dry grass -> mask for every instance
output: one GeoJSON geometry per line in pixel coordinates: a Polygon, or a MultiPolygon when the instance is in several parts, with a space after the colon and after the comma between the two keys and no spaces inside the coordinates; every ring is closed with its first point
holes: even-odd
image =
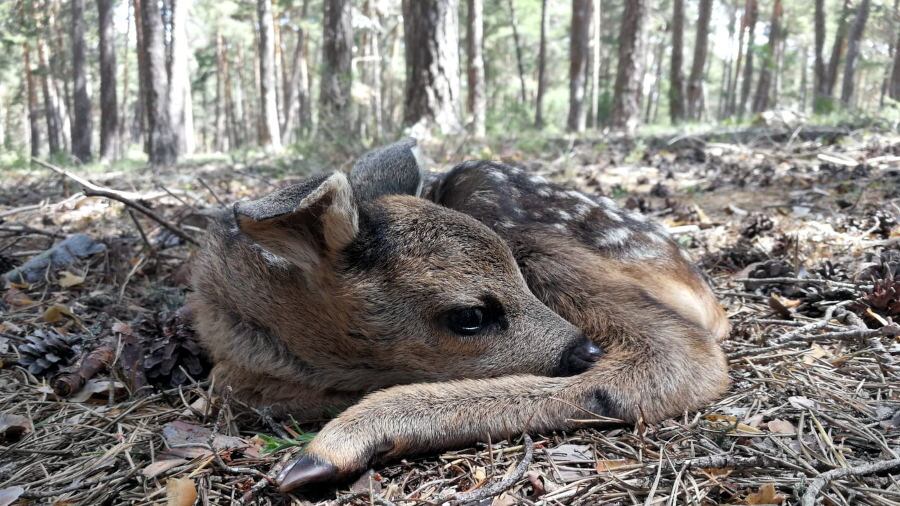
{"type": "MultiPolygon", "coordinates": [[[[642,155],[595,151],[589,143],[543,156],[531,168],[588,189],[603,189],[624,202],[628,197],[682,232],[679,238],[707,267],[735,327],[727,344],[733,384],[726,397],[705,409],[653,425],[614,428],[586,420],[584,429],[490,444],[397,462],[376,469],[351,485],[295,497],[280,496],[267,481],[298,447],[268,453],[257,433],[298,438],[297,428],[210,397],[210,385],[200,378],[181,388],[135,390],[122,360],[128,323],[180,304],[191,247],[176,244],[152,223],[139,217],[141,232],[120,205],[83,197],[65,200],[70,195],[56,175],[10,174],[0,204],[0,260],[19,262],[78,229],[108,243],[108,252],[74,268],[85,282],[63,289],[55,272],[47,272],[47,282],[4,290],[0,334],[0,489],[23,486],[22,503],[99,504],[165,504],[168,480],[189,478],[201,504],[228,504],[244,499],[262,504],[333,502],[341,504],[438,504],[478,496],[480,488],[506,488],[483,504],[633,504],[800,503],[804,494],[829,504],[900,504],[900,404],[897,329],[886,316],[874,320],[856,303],[872,291],[872,280],[855,274],[898,245],[898,225],[881,223],[898,217],[900,137],[857,132],[832,147],[809,141],[775,145],[710,145],[667,150],[649,149],[642,155]],[[33,376],[17,364],[17,349],[34,330],[49,328],[84,335],[86,349],[103,342],[115,344],[120,358],[108,377],[120,383],[92,385],[97,392],[80,402],[55,398],[45,378],[33,376]],[[772,219],[772,228],[738,241],[747,221],[740,211],[759,211],[772,219]],[[759,280],[759,261],[779,260],[795,270],[774,280],[759,280]],[[58,304],[72,311],[55,320],[46,310],[58,304]],[[16,423],[26,426],[24,434],[14,435],[16,423]]],[[[119,189],[172,192],[152,201],[156,211],[191,233],[189,214],[217,203],[256,194],[285,177],[272,168],[210,165],[161,175],[154,184],[149,177],[117,176],[97,182],[119,189]]],[[[514,159],[525,156],[508,147],[500,152],[514,159]]]]}

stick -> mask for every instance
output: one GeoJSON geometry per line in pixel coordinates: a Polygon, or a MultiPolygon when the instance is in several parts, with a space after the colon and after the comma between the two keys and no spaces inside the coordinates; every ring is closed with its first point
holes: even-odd
{"type": "Polygon", "coordinates": [[[115,349],[113,345],[109,343],[105,343],[88,354],[82,359],[77,369],[73,372],[63,373],[59,374],[52,379],[51,385],[55,393],[62,398],[66,398],[79,391],[85,384],[90,379],[102,370],[110,366],[115,357],[115,349]]]}
{"type": "Polygon", "coordinates": [[[851,476],[860,476],[879,472],[891,469],[900,466],[900,459],[893,459],[864,464],[854,467],[836,469],[823,473],[813,480],[802,497],[801,506],[814,506],[816,502],[817,497],[822,491],[831,481],[851,476]]]}
{"type": "Polygon", "coordinates": [[[452,500],[461,504],[476,502],[499,495],[511,487],[523,477],[532,460],[534,447],[532,439],[527,433],[523,433],[523,437],[525,449],[525,454],[523,458],[516,467],[512,474],[491,485],[473,491],[456,493],[452,496],[452,500]]]}
{"type": "Polygon", "coordinates": [[[170,230],[174,234],[185,241],[196,246],[200,246],[199,242],[191,237],[179,228],[167,221],[145,206],[132,199],[137,198],[142,198],[141,194],[136,194],[132,192],[123,192],[99,186],[81,177],[53,165],[32,157],[32,161],[38,164],[75,181],[82,186],[85,196],[96,196],[103,197],[118,201],[142,213],[160,225],[170,230]]]}

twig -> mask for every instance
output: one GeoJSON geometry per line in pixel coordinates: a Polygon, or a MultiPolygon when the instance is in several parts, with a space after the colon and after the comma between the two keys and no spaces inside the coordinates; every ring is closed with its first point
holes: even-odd
{"type": "Polygon", "coordinates": [[[534,447],[532,439],[527,433],[523,433],[523,439],[525,450],[525,455],[510,475],[491,485],[468,492],[461,492],[453,495],[452,500],[458,503],[462,504],[480,501],[492,497],[497,496],[511,487],[523,477],[532,460],[534,447]]]}
{"type": "Polygon", "coordinates": [[[225,419],[225,414],[228,409],[232,393],[232,386],[227,386],[223,392],[220,410],[207,440],[207,448],[211,451],[216,464],[223,470],[231,474],[249,474],[267,481],[271,480],[266,474],[256,469],[245,467],[235,467],[227,465],[222,458],[218,451],[214,446],[214,441],[225,419]]]}
{"type": "Polygon", "coordinates": [[[851,476],[860,476],[879,472],[891,469],[900,466],[900,458],[863,464],[855,467],[835,469],[824,473],[815,478],[807,489],[802,498],[801,503],[802,506],[814,506],[818,496],[822,491],[831,481],[851,476]]]}
{"type": "Polygon", "coordinates": [[[201,185],[209,191],[212,196],[220,206],[224,207],[228,206],[205,181],[200,177],[197,178],[201,185]]]}
{"type": "Polygon", "coordinates": [[[85,196],[96,196],[108,198],[122,203],[140,212],[167,229],[183,240],[196,246],[200,245],[198,241],[194,239],[176,226],[170,223],[145,206],[132,199],[141,197],[141,195],[130,192],[123,192],[99,186],[81,177],[53,165],[32,157],[32,161],[51,170],[69,178],[80,184],[83,188],[85,196]]]}
{"type": "Polygon", "coordinates": [[[772,278],[744,278],[736,279],[733,281],[748,284],[756,283],[761,284],[773,283],[794,284],[816,284],[830,286],[839,288],[858,289],[872,289],[874,285],[868,284],[861,284],[841,282],[822,279],[806,279],[787,277],[776,277],[772,278]]]}
{"type": "Polygon", "coordinates": [[[104,343],[99,347],[92,351],[84,357],[76,370],[72,372],[64,373],[58,375],[52,379],[51,385],[56,395],[65,398],[79,391],[85,384],[90,379],[100,371],[109,367],[112,363],[115,357],[115,346],[110,343],[104,343]]]}

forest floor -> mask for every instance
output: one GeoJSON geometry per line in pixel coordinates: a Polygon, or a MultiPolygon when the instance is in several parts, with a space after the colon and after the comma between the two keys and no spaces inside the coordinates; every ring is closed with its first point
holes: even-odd
{"type": "MultiPolygon", "coordinates": [[[[552,139],[526,151],[509,141],[476,148],[461,142],[427,148],[437,170],[467,158],[498,157],[582,190],[604,193],[663,222],[707,272],[734,326],[725,345],[733,383],[726,397],[704,409],[652,425],[593,427],[447,452],[379,466],[354,483],[306,496],[282,497],[267,481],[298,449],[310,428],[281,423],[209,396],[208,363],[191,332],[188,315],[181,311],[194,247],[176,234],[202,236],[202,211],[302,179],[309,163],[301,159],[194,161],[155,175],[138,171],[106,172],[69,169],[96,184],[87,193],[115,189],[118,197],[145,205],[178,233],[111,199],[86,196],[77,181],[43,167],[5,172],[0,183],[0,274],[15,268],[23,276],[0,291],[0,503],[111,504],[193,504],[226,504],[242,499],[263,504],[442,504],[461,491],[502,489],[481,504],[791,504],[827,496],[826,504],[897,504],[900,500],[900,327],[900,160],[900,134],[875,130],[818,131],[810,128],[791,131],[746,130],[722,135],[647,139],[635,143],[614,138],[552,139]],[[52,261],[25,263],[75,234],[67,253],[58,248],[52,261]]],[[[347,168],[349,160],[334,160],[333,168],[347,168]]]]}

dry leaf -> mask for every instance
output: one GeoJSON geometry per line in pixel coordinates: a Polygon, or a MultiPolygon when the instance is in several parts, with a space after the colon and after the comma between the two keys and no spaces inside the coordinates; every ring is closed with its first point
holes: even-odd
{"type": "Polygon", "coordinates": [[[43,320],[48,323],[57,323],[65,316],[75,319],[74,315],[68,307],[60,304],[54,304],[47,308],[42,316],[43,320]]]}
{"type": "Polygon", "coordinates": [[[108,392],[112,389],[114,393],[114,397],[119,398],[127,394],[127,392],[124,384],[120,382],[111,380],[101,380],[91,379],[85,383],[84,387],[72,396],[67,399],[71,402],[85,402],[95,395],[102,394],[105,401],[108,397],[108,392]]]}
{"type": "Polygon", "coordinates": [[[790,405],[796,409],[810,409],[814,410],[818,409],[818,403],[806,397],[802,396],[792,396],[788,398],[788,400],[790,405]]]}
{"type": "Polygon", "coordinates": [[[737,422],[737,417],[731,415],[715,414],[710,414],[703,417],[705,420],[719,424],[726,424],[730,425],[733,431],[732,434],[743,432],[743,433],[756,434],[762,434],[761,430],[746,424],[737,422]]]}
{"type": "Polygon", "coordinates": [[[621,459],[619,460],[598,460],[596,464],[596,469],[598,473],[610,472],[619,469],[628,467],[638,463],[637,461],[628,459],[621,459]]]}
{"type": "Polygon", "coordinates": [[[817,343],[813,343],[808,351],[804,355],[803,362],[808,365],[812,365],[814,363],[819,359],[832,356],[832,354],[826,350],[820,345],[817,343]]]}
{"type": "Polygon", "coordinates": [[[486,471],[484,467],[480,466],[476,466],[473,472],[473,477],[476,483],[479,484],[485,481],[487,476],[486,475],[486,471]]]}
{"type": "Polygon", "coordinates": [[[164,460],[159,460],[148,465],[141,471],[142,475],[148,478],[154,478],[165,472],[185,463],[185,459],[168,459],[164,460]]]}
{"type": "Polygon", "coordinates": [[[23,307],[31,305],[36,302],[28,296],[28,295],[14,287],[11,287],[3,297],[3,301],[7,304],[14,307],[23,307]]]}
{"type": "Polygon", "coordinates": [[[186,478],[169,478],[166,483],[166,488],[167,502],[168,506],[192,506],[197,497],[197,492],[193,480],[186,478]]]}
{"type": "Polygon", "coordinates": [[[85,277],[74,274],[69,271],[65,270],[64,271],[60,271],[59,276],[58,284],[63,288],[70,288],[81,284],[85,281],[85,277]]]}
{"type": "Polygon", "coordinates": [[[772,483],[767,483],[760,486],[758,491],[747,496],[746,500],[748,505],[770,505],[772,504],[779,505],[783,503],[786,497],[781,494],[779,494],[772,483]]]}
{"type": "Polygon", "coordinates": [[[790,422],[785,420],[778,419],[767,422],[768,429],[772,432],[783,434],[795,434],[796,430],[795,426],[790,422]]]}
{"type": "Polygon", "coordinates": [[[18,500],[20,496],[25,492],[24,488],[20,486],[14,486],[0,490],[0,506],[8,506],[18,500]]]}

